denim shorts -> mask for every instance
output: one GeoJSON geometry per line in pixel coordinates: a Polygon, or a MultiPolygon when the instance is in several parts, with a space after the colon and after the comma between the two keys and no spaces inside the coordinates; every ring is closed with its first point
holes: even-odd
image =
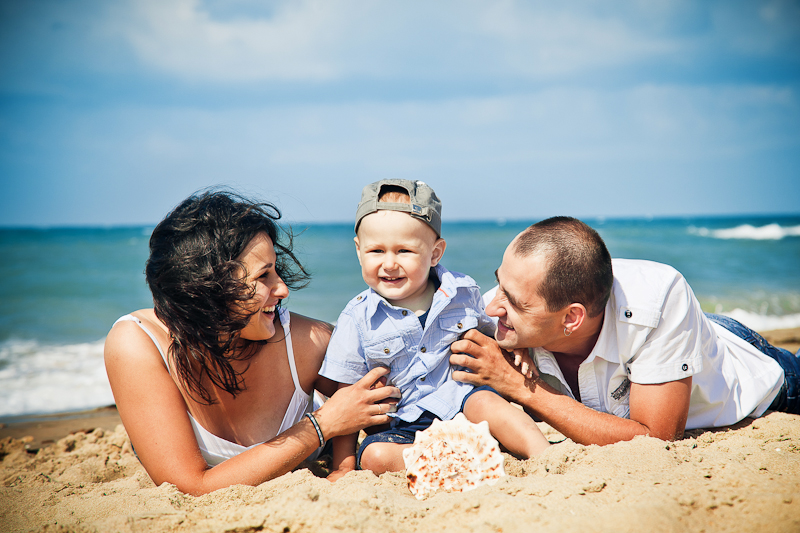
{"type": "Polygon", "coordinates": [[[797,354],[793,354],[787,350],[770,345],[760,334],[751,330],[734,319],[724,316],[706,313],[707,318],[727,329],[779,363],[785,373],[784,382],[778,394],[769,409],[794,414],[800,414],[800,361],[800,349],[797,354]]]}
{"type": "MultiPolygon", "coordinates": [[[[422,431],[428,428],[438,417],[434,414],[426,410],[422,413],[418,419],[413,422],[407,422],[399,418],[393,418],[389,429],[367,436],[362,442],[357,452],[356,459],[357,469],[361,469],[361,456],[368,445],[376,443],[413,444],[416,431],[422,431]]],[[[461,408],[462,411],[467,400],[471,395],[479,391],[486,390],[499,394],[494,389],[485,385],[473,389],[463,400],[461,408]]]]}

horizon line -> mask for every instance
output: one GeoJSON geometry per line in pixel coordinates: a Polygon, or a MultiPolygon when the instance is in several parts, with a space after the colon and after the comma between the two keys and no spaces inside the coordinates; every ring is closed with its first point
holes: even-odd
{"type": "MultiPolygon", "coordinates": [[[[705,219],[762,218],[785,218],[800,217],[800,211],[793,213],[750,213],[728,214],[695,214],[673,215],[627,215],[611,216],[599,215],[580,217],[573,217],[583,221],[592,221],[602,223],[613,221],[655,221],[705,219]]],[[[14,230],[18,231],[25,230],[37,231],[54,230],[89,229],[134,229],[150,227],[154,227],[160,222],[147,222],[145,223],[96,224],[89,223],[84,224],[20,225],[0,225],[0,231],[14,230]]],[[[551,217],[514,218],[467,218],[442,221],[443,226],[451,224],[490,223],[501,225],[524,223],[534,223],[551,217]]],[[[353,221],[347,220],[335,220],[313,221],[280,219],[279,225],[292,227],[301,225],[316,226],[350,225],[353,221]]]]}

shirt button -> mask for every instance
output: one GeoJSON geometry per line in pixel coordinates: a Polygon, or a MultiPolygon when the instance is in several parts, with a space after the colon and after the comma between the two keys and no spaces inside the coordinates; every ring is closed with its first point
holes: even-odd
{"type": "Polygon", "coordinates": [[[631,318],[632,316],[632,312],[630,310],[626,310],[625,313],[624,312],[626,318],[631,318]]]}
{"type": "Polygon", "coordinates": [[[458,330],[459,329],[462,329],[463,328],[463,324],[459,322],[457,325],[458,330]]]}
{"type": "Polygon", "coordinates": [[[424,347],[423,347],[419,350],[423,353],[427,352],[426,351],[426,348],[424,347]]]}
{"type": "Polygon", "coordinates": [[[423,383],[426,379],[424,376],[420,378],[420,379],[423,383]]]}
{"type": "Polygon", "coordinates": [[[407,316],[408,312],[409,311],[403,310],[402,313],[403,316],[407,316]]]}
{"type": "Polygon", "coordinates": [[[363,296],[358,296],[357,299],[358,301],[362,300],[363,296]]]}
{"type": "Polygon", "coordinates": [[[684,371],[688,371],[688,366],[687,364],[683,364],[682,366],[682,370],[684,371]]]}
{"type": "Polygon", "coordinates": [[[389,354],[390,353],[390,349],[388,348],[384,348],[384,352],[385,354],[389,354]]]}

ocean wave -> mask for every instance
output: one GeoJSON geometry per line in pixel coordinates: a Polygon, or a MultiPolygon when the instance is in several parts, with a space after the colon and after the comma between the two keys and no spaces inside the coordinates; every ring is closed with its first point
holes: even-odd
{"type": "Polygon", "coordinates": [[[52,413],[88,409],[113,404],[114,400],[106,374],[103,359],[104,339],[96,342],[64,345],[49,345],[30,340],[9,340],[0,343],[0,416],[52,413]]]}
{"type": "Polygon", "coordinates": [[[800,313],[779,316],[773,315],[764,315],[743,310],[744,309],[736,308],[729,312],[725,312],[719,313],[736,320],[753,330],[762,332],[771,330],[795,328],[800,327],[800,313]]]}
{"type": "MultiPolygon", "coordinates": [[[[0,416],[11,416],[52,413],[83,410],[114,404],[114,399],[106,375],[103,358],[104,339],[95,342],[61,345],[50,345],[28,340],[10,340],[0,343],[0,416]]],[[[719,313],[735,319],[752,329],[762,331],[800,327],[800,313],[781,315],[767,315],[736,308],[731,311],[724,311],[719,313]]]]}
{"type": "Polygon", "coordinates": [[[784,227],[776,223],[758,227],[747,224],[743,224],[732,228],[716,229],[711,229],[704,227],[689,226],[688,233],[696,235],[720,239],[738,239],[761,240],[778,240],[788,237],[793,237],[800,236],[800,225],[784,227]]]}

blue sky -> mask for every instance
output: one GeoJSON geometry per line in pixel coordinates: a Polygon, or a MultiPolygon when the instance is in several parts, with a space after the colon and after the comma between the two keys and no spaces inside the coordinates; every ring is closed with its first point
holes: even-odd
{"type": "Polygon", "coordinates": [[[793,1],[432,1],[304,0],[266,2],[242,0],[8,0],[0,3],[0,226],[152,224],[193,190],[221,184],[276,203],[290,221],[351,221],[363,184],[389,177],[420,179],[432,185],[444,202],[444,219],[536,219],[557,214],[616,217],[800,212],[800,3],[793,1]]]}

